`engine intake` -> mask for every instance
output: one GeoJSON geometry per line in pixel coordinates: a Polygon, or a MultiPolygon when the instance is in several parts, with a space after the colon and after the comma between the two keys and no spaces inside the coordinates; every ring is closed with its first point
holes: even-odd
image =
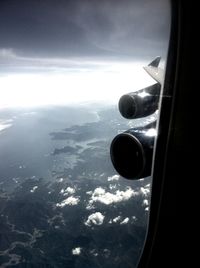
{"type": "Polygon", "coordinates": [[[153,128],[148,126],[143,128],[134,129],[130,129],[127,131],[116,136],[113,140],[111,144],[110,150],[111,160],[116,171],[123,177],[129,179],[138,179],[149,176],[151,175],[152,161],[153,151],[153,147],[156,134],[155,123],[153,128]]]}
{"type": "Polygon", "coordinates": [[[143,117],[150,115],[155,112],[158,108],[158,107],[160,92],[161,85],[158,83],[155,84],[150,86],[143,89],[139,90],[138,91],[126,94],[121,97],[118,104],[119,110],[122,116],[127,119],[131,119],[143,117]]]}

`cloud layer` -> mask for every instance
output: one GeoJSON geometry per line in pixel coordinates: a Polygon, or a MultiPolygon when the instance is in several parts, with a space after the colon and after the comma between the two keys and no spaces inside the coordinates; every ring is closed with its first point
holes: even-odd
{"type": "Polygon", "coordinates": [[[1,35],[0,48],[9,49],[14,49],[20,56],[31,57],[43,57],[47,58],[52,57],[66,58],[71,57],[108,57],[122,59],[120,58],[141,57],[151,55],[160,54],[167,47],[166,42],[169,32],[169,1],[151,0],[150,4],[147,0],[140,1],[126,0],[122,1],[118,0],[98,0],[56,1],[51,0],[47,1],[40,1],[30,0],[31,1],[20,0],[16,1],[8,0],[0,2],[0,29],[1,35]]]}

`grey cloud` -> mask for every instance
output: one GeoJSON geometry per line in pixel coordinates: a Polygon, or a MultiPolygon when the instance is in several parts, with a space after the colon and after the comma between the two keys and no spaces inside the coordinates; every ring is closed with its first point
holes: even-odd
{"type": "Polygon", "coordinates": [[[92,40],[97,46],[106,50],[125,55],[130,56],[136,55],[139,51],[141,56],[145,46],[152,43],[154,46],[149,46],[149,50],[157,49],[161,46],[165,45],[168,37],[167,34],[169,31],[169,7],[167,7],[168,3],[165,1],[158,1],[154,0],[150,1],[138,1],[126,0],[124,1],[102,1],[94,1],[94,5],[96,5],[96,11],[92,5],[85,5],[82,12],[80,12],[78,20],[83,27],[85,27],[85,31],[92,40]],[[85,16],[86,13],[90,16],[85,16]]]}
{"type": "Polygon", "coordinates": [[[152,55],[166,53],[167,41],[169,30],[169,10],[167,1],[152,0],[150,1],[145,0],[141,1],[125,0],[73,0],[68,1],[60,0],[27,1],[23,0],[14,1],[8,0],[4,0],[0,2],[0,29],[1,35],[0,48],[12,48],[20,55],[34,57],[91,57],[108,57],[120,59],[125,58],[143,57],[148,55],[152,55]]]}
{"type": "Polygon", "coordinates": [[[61,72],[68,72],[66,73],[72,72],[87,71],[97,69],[95,70],[101,69],[109,65],[109,62],[106,62],[94,59],[77,57],[75,58],[70,57],[70,58],[42,57],[37,57],[23,56],[17,53],[15,50],[11,49],[0,48],[0,73],[11,73],[15,72],[32,73],[37,73],[54,72],[52,73],[61,72]]]}

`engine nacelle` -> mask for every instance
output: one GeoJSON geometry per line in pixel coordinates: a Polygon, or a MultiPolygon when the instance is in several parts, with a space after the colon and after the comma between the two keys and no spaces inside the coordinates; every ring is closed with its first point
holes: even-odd
{"type": "Polygon", "coordinates": [[[151,175],[152,161],[154,140],[156,135],[155,122],[154,123],[143,128],[134,129],[130,129],[127,131],[116,136],[113,140],[111,144],[110,150],[111,160],[116,171],[123,177],[129,179],[138,179],[149,176],[151,175]]]}
{"type": "Polygon", "coordinates": [[[155,112],[158,108],[158,107],[161,85],[158,83],[155,84],[135,92],[129,93],[124,95],[120,98],[118,106],[119,106],[119,110],[122,116],[128,119],[131,119],[143,117],[150,115],[155,112]]]}

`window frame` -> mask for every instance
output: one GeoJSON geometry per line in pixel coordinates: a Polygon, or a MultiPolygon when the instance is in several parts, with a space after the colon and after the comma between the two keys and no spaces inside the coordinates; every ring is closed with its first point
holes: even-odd
{"type": "MultiPolygon", "coordinates": [[[[199,88],[195,77],[198,77],[196,65],[198,61],[194,51],[195,45],[199,45],[197,25],[194,14],[196,7],[194,2],[179,1],[171,1],[171,30],[169,48],[167,61],[165,81],[164,83],[159,122],[159,133],[156,144],[154,159],[151,200],[149,223],[146,240],[141,257],[138,264],[138,268],[153,267],[175,267],[178,260],[178,252],[180,252],[181,242],[177,238],[177,212],[176,208],[177,202],[177,184],[178,180],[182,184],[187,180],[186,184],[188,187],[188,178],[191,178],[193,172],[197,174],[197,165],[194,165],[195,161],[194,150],[192,144],[194,137],[194,132],[190,130],[193,125],[192,122],[198,122],[196,108],[192,98],[196,94],[195,89],[199,88]]],[[[185,192],[179,190],[182,200],[185,192]]],[[[186,220],[182,218],[180,225],[186,220]]]]}

